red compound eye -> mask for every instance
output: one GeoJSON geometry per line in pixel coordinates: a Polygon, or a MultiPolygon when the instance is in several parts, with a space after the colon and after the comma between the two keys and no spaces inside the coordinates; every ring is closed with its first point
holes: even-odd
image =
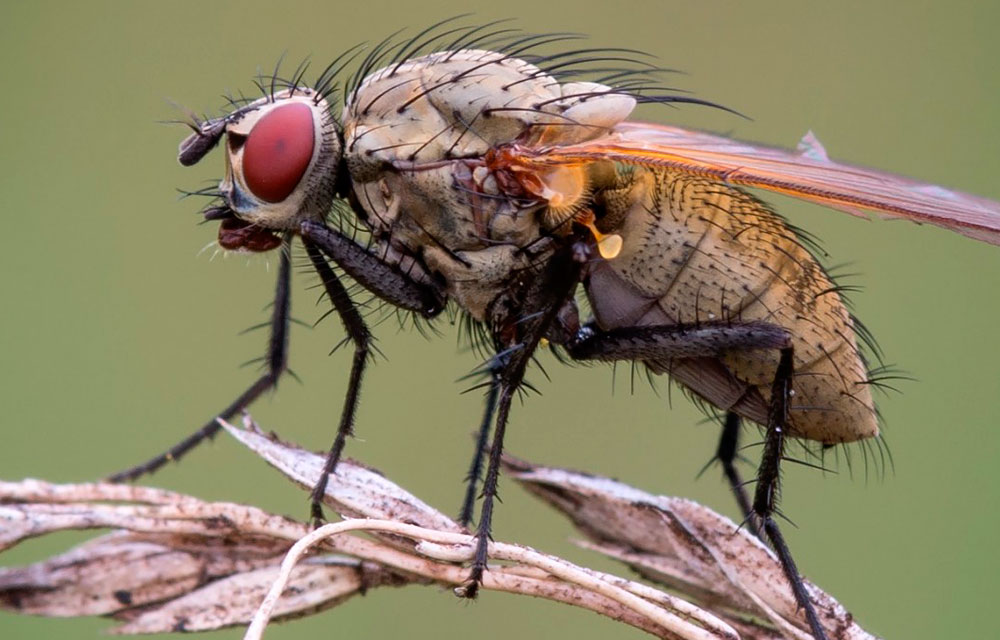
{"type": "Polygon", "coordinates": [[[259,120],[252,129],[245,144],[242,167],[245,181],[251,192],[261,200],[274,203],[282,201],[290,195],[302,178],[312,158],[314,143],[314,124],[310,107],[302,103],[291,103],[273,109],[259,120]]]}

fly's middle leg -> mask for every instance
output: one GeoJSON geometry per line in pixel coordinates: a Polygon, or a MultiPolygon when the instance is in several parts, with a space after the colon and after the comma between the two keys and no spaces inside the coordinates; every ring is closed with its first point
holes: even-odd
{"type": "Polygon", "coordinates": [[[476,545],[471,572],[467,581],[456,593],[467,598],[475,598],[487,567],[488,555],[488,546],[491,536],[493,512],[498,490],[499,477],[502,459],[504,438],[513,396],[522,381],[528,357],[513,358],[500,377],[496,417],[492,443],[489,452],[487,469],[483,484],[481,513],[476,531],[476,545]]]}
{"type": "Polygon", "coordinates": [[[477,493],[477,489],[480,478],[490,431],[497,406],[501,385],[501,375],[504,359],[500,354],[493,357],[486,366],[486,370],[490,377],[487,388],[486,403],[480,426],[477,432],[475,450],[465,479],[466,488],[459,516],[459,523],[466,527],[471,526],[477,493]]]}
{"type": "MultiPolygon", "coordinates": [[[[567,305],[572,305],[573,293],[579,282],[580,266],[572,251],[558,252],[547,261],[537,266],[536,272],[512,282],[510,288],[491,302],[487,315],[496,354],[487,366],[492,378],[479,438],[484,443],[493,411],[494,397],[496,416],[483,484],[481,512],[476,531],[476,545],[469,580],[456,592],[463,597],[475,598],[487,568],[488,549],[502,460],[505,431],[508,423],[513,396],[523,382],[526,369],[542,338],[552,334],[553,328],[561,323],[567,305]]],[[[481,445],[474,456],[462,516],[470,515],[475,483],[483,448],[481,445]]]]}
{"type": "MultiPolygon", "coordinates": [[[[780,463],[783,457],[789,422],[789,410],[794,370],[792,342],[787,331],[781,327],[764,323],[701,323],[693,325],[626,327],[603,331],[590,326],[582,328],[565,346],[570,356],[578,360],[667,360],[675,358],[716,357],[731,350],[777,349],[781,355],[772,385],[764,450],[757,474],[757,483],[752,504],[745,495],[737,473],[730,481],[749,519],[766,537],[775,551],[798,604],[803,609],[814,638],[820,640],[828,639],[774,516],[780,492],[780,463]]],[[[739,422],[732,413],[727,420],[720,447],[720,459],[734,471],[732,461],[735,456],[739,422]]]]}
{"type": "MultiPolygon", "coordinates": [[[[495,354],[479,372],[486,372],[491,379],[486,383],[487,389],[485,408],[477,435],[475,452],[465,479],[466,483],[466,490],[459,517],[459,522],[467,527],[471,524],[476,497],[476,491],[480,477],[490,429],[496,412],[501,383],[501,377],[508,360],[517,349],[511,349],[495,354]]],[[[555,344],[565,344],[567,340],[579,330],[578,310],[574,301],[569,298],[558,310],[553,319],[545,328],[544,337],[555,344]]]]}
{"type": "Polygon", "coordinates": [[[131,481],[157,470],[169,462],[177,460],[204,441],[215,436],[221,428],[219,420],[228,420],[248,406],[265,392],[275,387],[282,373],[287,369],[288,337],[290,318],[290,237],[286,237],[280,249],[280,261],[270,324],[270,337],[264,361],[267,368],[264,374],[231,403],[199,429],[163,453],[145,462],[110,476],[108,480],[112,482],[122,482],[131,481]]]}
{"type": "Polygon", "coordinates": [[[479,435],[478,448],[471,466],[470,475],[463,510],[464,525],[471,519],[471,512],[475,497],[475,488],[490,423],[494,410],[494,398],[496,415],[486,472],[483,482],[481,511],[476,530],[476,545],[469,579],[456,593],[462,597],[475,598],[487,567],[489,542],[491,538],[492,522],[501,468],[505,433],[509,418],[512,399],[523,381],[526,368],[553,314],[550,313],[528,330],[521,341],[498,353],[490,363],[492,379],[485,412],[479,435]]]}

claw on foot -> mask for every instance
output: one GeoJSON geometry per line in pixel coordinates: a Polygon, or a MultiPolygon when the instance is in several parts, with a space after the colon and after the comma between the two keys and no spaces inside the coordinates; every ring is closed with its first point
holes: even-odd
{"type": "Polygon", "coordinates": [[[312,527],[315,530],[327,523],[321,504],[317,502],[312,502],[311,507],[310,516],[312,527]]]}
{"type": "Polygon", "coordinates": [[[474,599],[478,596],[478,592],[483,578],[484,567],[478,565],[474,565],[467,581],[454,589],[455,595],[461,598],[474,599]]]}

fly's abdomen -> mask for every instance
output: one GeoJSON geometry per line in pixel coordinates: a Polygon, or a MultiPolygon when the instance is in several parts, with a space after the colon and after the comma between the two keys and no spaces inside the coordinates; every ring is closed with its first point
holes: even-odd
{"type": "MultiPolygon", "coordinates": [[[[595,193],[595,208],[602,213],[598,227],[622,236],[622,251],[613,259],[595,263],[587,275],[586,291],[601,328],[722,322],[761,321],[783,326],[791,333],[795,353],[791,427],[797,436],[828,443],[848,442],[877,435],[878,425],[864,360],[859,351],[853,322],[838,291],[812,255],[778,216],[753,196],[722,183],[665,170],[619,167],[614,185],[595,193]]],[[[759,349],[720,354],[718,358],[681,359],[646,362],[656,372],[666,373],[712,404],[761,423],[766,422],[768,399],[778,359],[776,351],[759,349]]]]}

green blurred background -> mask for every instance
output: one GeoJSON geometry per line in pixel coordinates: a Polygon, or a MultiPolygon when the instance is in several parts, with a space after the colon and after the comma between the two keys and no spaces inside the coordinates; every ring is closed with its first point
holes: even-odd
{"type": "MultiPolygon", "coordinates": [[[[269,70],[284,51],[293,63],[311,55],[317,68],[348,46],[472,10],[477,21],[514,16],[527,31],[585,31],[595,46],[627,46],[654,53],[664,65],[686,71],[672,83],[752,116],[752,122],[700,107],[643,109],[639,116],[791,147],[812,128],[835,157],[1000,199],[1000,73],[999,4],[978,2],[699,3],[689,2],[478,2],[391,3],[369,0],[363,3],[309,2],[33,3],[4,2],[0,11],[0,76],[5,92],[0,123],[0,203],[5,229],[2,269],[0,478],[92,479],[146,458],[187,434],[245,387],[254,375],[236,365],[260,354],[265,336],[236,332],[264,320],[274,280],[266,260],[198,252],[215,238],[215,226],[197,226],[199,201],[178,201],[175,187],[196,188],[222,173],[218,151],[195,169],[181,169],[174,156],[185,129],[156,122],[179,117],[167,98],[199,111],[217,112],[223,90],[250,90],[257,67],[269,70]]],[[[823,239],[834,263],[849,263],[866,291],[854,297],[857,312],[879,339],[888,357],[918,379],[881,402],[896,469],[883,480],[866,473],[860,450],[834,475],[788,465],[783,509],[799,526],[785,528],[802,571],[841,600],[870,631],[892,638],[992,637],[1000,565],[996,548],[1000,437],[999,249],[945,231],[898,222],[871,223],[773,197],[785,215],[823,239]]],[[[610,368],[562,368],[545,356],[552,382],[530,375],[544,393],[516,409],[508,449],[533,460],[607,474],[655,492],[687,496],[734,515],[732,500],[715,473],[694,477],[713,449],[717,433],[681,395],[638,385],[633,395],[621,373],[613,395],[610,368]]],[[[444,511],[455,513],[481,399],[456,381],[478,363],[456,346],[454,327],[439,322],[443,337],[426,340],[389,322],[377,329],[385,356],[369,373],[350,455],[370,463],[444,511]]],[[[568,607],[490,593],[471,607],[437,588],[378,591],[312,618],[272,628],[267,637],[364,637],[591,638],[640,637],[638,632],[568,607]]],[[[264,426],[318,450],[329,445],[344,389],[349,353],[326,354],[343,335],[335,320],[313,329],[293,328],[291,364],[305,384],[287,378],[278,393],[258,403],[253,414],[264,426]]],[[[225,437],[149,481],[208,499],[244,501],[303,518],[307,497],[225,437]]],[[[497,517],[496,538],[527,543],[603,569],[613,567],[570,545],[568,524],[507,482],[497,517]]],[[[104,620],[43,620],[0,614],[0,637],[91,638],[110,625],[104,620]]],[[[25,545],[3,556],[3,564],[29,563],[80,538],[66,536],[25,545]]],[[[310,322],[321,313],[299,276],[293,305],[296,316],[310,322]]],[[[236,629],[212,637],[238,638],[236,629]]]]}

